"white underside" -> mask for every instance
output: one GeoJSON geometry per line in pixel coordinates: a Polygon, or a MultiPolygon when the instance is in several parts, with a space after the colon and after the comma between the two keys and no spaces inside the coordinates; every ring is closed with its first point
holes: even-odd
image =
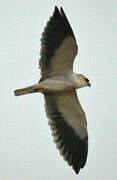
{"type": "Polygon", "coordinates": [[[69,125],[73,128],[78,136],[82,139],[83,139],[88,136],[87,131],[86,119],[85,114],[77,98],[77,96],[74,96],[72,92],[72,90],[70,95],[70,93],[66,94],[68,93],[60,93],[62,94],[56,97],[57,99],[57,105],[59,112],[61,112],[63,115],[63,117],[68,124],[69,125]]]}

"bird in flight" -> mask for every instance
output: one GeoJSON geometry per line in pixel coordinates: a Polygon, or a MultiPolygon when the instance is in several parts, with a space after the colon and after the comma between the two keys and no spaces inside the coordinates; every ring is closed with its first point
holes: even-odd
{"type": "Polygon", "coordinates": [[[76,93],[76,89],[78,89],[87,86],[91,86],[89,80],[84,75],[78,74],[73,73],[73,62],[78,51],[78,49],[73,31],[69,23],[62,6],[59,11],[58,7],[55,7],[53,14],[48,21],[41,38],[41,47],[39,64],[41,71],[41,77],[38,83],[32,86],[21,89],[15,90],[14,92],[16,96],[32,93],[36,93],[40,92],[44,95],[45,103],[45,109],[47,116],[49,120],[49,125],[52,131],[53,138],[57,148],[60,152],[64,159],[75,171],[78,175],[80,169],[83,168],[86,162],[88,150],[88,140],[87,123],[85,114],[82,108],[76,93]]]}

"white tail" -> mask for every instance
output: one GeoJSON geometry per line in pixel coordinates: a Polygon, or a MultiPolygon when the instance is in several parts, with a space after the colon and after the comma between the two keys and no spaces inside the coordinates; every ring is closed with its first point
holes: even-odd
{"type": "Polygon", "coordinates": [[[26,94],[35,93],[37,92],[37,84],[35,85],[24,88],[15,90],[14,92],[15,96],[26,95],[26,94]]]}

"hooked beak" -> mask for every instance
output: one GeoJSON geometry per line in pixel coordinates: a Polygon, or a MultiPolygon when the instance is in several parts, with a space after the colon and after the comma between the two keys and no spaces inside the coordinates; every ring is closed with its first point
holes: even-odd
{"type": "Polygon", "coordinates": [[[91,87],[90,81],[88,84],[89,87],[91,87]]]}
{"type": "Polygon", "coordinates": [[[18,89],[14,91],[15,96],[18,96],[28,94],[39,92],[42,92],[40,91],[39,90],[39,84],[35,84],[35,85],[27,87],[22,89],[18,89]]]}

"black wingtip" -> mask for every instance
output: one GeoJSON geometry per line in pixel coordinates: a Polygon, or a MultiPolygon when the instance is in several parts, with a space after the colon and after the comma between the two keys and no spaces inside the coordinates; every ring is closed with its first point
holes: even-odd
{"type": "Polygon", "coordinates": [[[76,174],[79,174],[80,168],[78,169],[74,169],[76,174]]]}
{"type": "Polygon", "coordinates": [[[62,7],[60,7],[61,15],[65,17],[66,17],[65,13],[62,7]]]}
{"type": "Polygon", "coordinates": [[[58,7],[56,5],[53,13],[53,16],[57,16],[60,17],[61,15],[58,7]]]}
{"type": "Polygon", "coordinates": [[[61,11],[63,11],[62,5],[60,8],[61,11]]]}
{"type": "Polygon", "coordinates": [[[61,11],[61,14],[65,14],[64,10],[63,9],[61,5],[60,7],[60,11],[59,8],[56,6],[55,5],[54,11],[56,11],[60,13],[61,11]]]}
{"type": "Polygon", "coordinates": [[[62,14],[64,11],[61,5],[60,10],[62,14]]]}
{"type": "Polygon", "coordinates": [[[59,12],[59,10],[57,6],[56,5],[54,11],[57,12],[59,12]]]}
{"type": "MultiPolygon", "coordinates": [[[[63,17],[63,18],[67,19],[67,18],[63,9],[61,5],[60,10],[59,9],[57,6],[55,6],[54,13],[56,13],[63,17]]],[[[68,23],[68,20],[67,21],[68,23]]]]}
{"type": "Polygon", "coordinates": [[[55,6],[55,10],[58,10],[58,8],[59,7],[55,6]]]}

